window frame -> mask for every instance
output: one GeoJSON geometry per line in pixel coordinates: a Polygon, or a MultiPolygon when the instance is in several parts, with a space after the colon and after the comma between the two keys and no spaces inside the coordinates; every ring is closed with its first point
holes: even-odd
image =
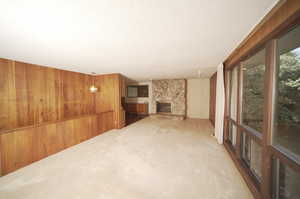
{"type": "Polygon", "coordinates": [[[224,122],[224,145],[246,182],[253,194],[255,198],[263,198],[272,199],[272,181],[273,177],[272,174],[273,158],[277,158],[281,163],[286,165],[296,172],[300,174],[300,163],[296,161],[293,157],[277,146],[272,145],[273,135],[273,129],[275,106],[275,97],[277,66],[278,59],[277,54],[277,40],[293,29],[300,26],[300,18],[284,28],[276,32],[267,39],[263,41],[249,51],[250,52],[238,60],[225,68],[225,94],[226,98],[224,122]],[[266,60],[265,64],[264,97],[264,108],[262,132],[260,133],[250,127],[249,128],[241,123],[242,105],[243,72],[241,69],[241,62],[256,54],[258,52],[265,47],[265,54],[266,60]],[[262,147],[262,154],[261,171],[262,175],[260,184],[242,159],[241,140],[243,132],[252,138],[262,147]],[[238,97],[237,101],[238,105],[237,110],[237,121],[234,121],[230,116],[230,102],[231,90],[230,86],[231,76],[227,74],[236,67],[238,67],[238,97]],[[228,135],[229,123],[234,123],[237,127],[237,140],[235,148],[232,146],[228,135]]]}

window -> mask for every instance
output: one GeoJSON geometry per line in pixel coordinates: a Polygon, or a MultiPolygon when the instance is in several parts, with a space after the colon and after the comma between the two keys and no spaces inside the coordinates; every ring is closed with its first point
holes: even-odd
{"type": "Polygon", "coordinates": [[[252,192],[257,193],[259,198],[286,199],[300,199],[300,23],[296,28],[293,23],[291,30],[283,30],[266,42],[258,44],[267,47],[257,46],[255,47],[260,50],[236,59],[237,63],[233,61],[234,65],[229,65],[226,71],[226,90],[227,94],[226,103],[226,131],[225,135],[226,141],[224,144],[229,151],[232,158],[238,163],[239,169],[251,184],[250,188],[252,192]]]}
{"type": "Polygon", "coordinates": [[[257,53],[242,63],[243,81],[243,88],[242,111],[242,124],[246,125],[259,132],[263,131],[262,130],[263,113],[264,87],[265,62],[265,50],[261,50],[261,51],[257,53]]]}
{"type": "Polygon", "coordinates": [[[299,160],[300,160],[300,28],[299,26],[293,30],[286,34],[278,40],[277,55],[277,84],[276,88],[277,92],[276,99],[276,116],[274,124],[274,130],[273,143],[275,146],[282,147],[290,155],[299,160]]]}
{"type": "Polygon", "coordinates": [[[229,122],[229,140],[234,147],[236,144],[237,129],[236,125],[235,125],[231,122],[229,122]]]}
{"type": "Polygon", "coordinates": [[[244,132],[242,134],[242,158],[247,165],[250,169],[254,175],[259,181],[261,178],[261,174],[262,148],[258,143],[251,138],[244,132]]]}
{"type": "Polygon", "coordinates": [[[284,164],[277,159],[274,159],[273,164],[273,199],[299,199],[300,197],[300,174],[296,172],[289,167],[284,164]]]}
{"type": "Polygon", "coordinates": [[[231,72],[230,90],[230,118],[236,121],[237,119],[237,103],[238,83],[238,67],[235,67],[231,72]]]}

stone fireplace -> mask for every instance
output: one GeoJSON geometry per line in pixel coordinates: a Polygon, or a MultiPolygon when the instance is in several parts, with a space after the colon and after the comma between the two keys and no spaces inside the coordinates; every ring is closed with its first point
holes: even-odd
{"type": "Polygon", "coordinates": [[[151,113],[154,114],[161,114],[161,113],[175,116],[179,116],[185,118],[186,114],[186,80],[182,79],[171,79],[169,80],[153,80],[152,83],[152,88],[151,109],[151,113]]]}

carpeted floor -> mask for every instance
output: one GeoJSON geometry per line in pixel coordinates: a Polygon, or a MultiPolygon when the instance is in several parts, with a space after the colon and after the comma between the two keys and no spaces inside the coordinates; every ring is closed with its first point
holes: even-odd
{"type": "Polygon", "coordinates": [[[213,130],[208,120],[189,119],[184,121],[174,120],[161,117],[149,117],[120,130],[113,130],[28,166],[6,176],[0,178],[0,199],[13,199],[17,198],[24,199],[99,199],[244,199],[253,198],[245,183],[222,145],[218,145],[215,139],[209,135],[213,130]]]}

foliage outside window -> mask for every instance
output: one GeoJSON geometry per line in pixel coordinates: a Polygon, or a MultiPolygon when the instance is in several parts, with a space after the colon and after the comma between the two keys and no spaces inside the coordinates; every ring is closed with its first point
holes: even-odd
{"type": "Polygon", "coordinates": [[[247,178],[252,182],[254,175],[256,179],[253,184],[256,189],[255,191],[261,192],[262,196],[272,194],[273,199],[300,199],[300,123],[300,25],[297,27],[278,38],[274,37],[265,43],[268,48],[259,51],[238,64],[240,66],[239,75],[237,73],[236,67],[229,69],[227,86],[228,94],[228,137],[226,144],[232,144],[236,149],[240,149],[240,154],[235,154],[237,159],[241,158],[242,162],[240,166],[246,173],[247,178]],[[236,129],[239,129],[239,136],[240,140],[236,140],[236,129]],[[241,92],[241,97],[236,93],[238,85],[241,92]],[[274,159],[273,163],[268,161],[272,156],[274,159]],[[271,111],[266,114],[263,112],[266,110],[271,111]],[[268,103],[268,108],[263,106],[268,103]],[[263,125],[266,127],[263,133],[263,125]],[[272,181],[268,178],[272,175],[272,181]],[[272,166],[272,173],[269,168],[272,166]],[[266,60],[271,60],[267,64],[266,60]],[[270,90],[265,90],[265,88],[270,88],[270,90]],[[263,149],[267,153],[262,153],[263,149]],[[262,161],[264,157],[267,161],[262,161]],[[237,101],[240,102],[236,107],[237,101]],[[239,111],[237,114],[237,107],[239,111]],[[236,121],[237,118],[241,120],[236,121]]]}
{"type": "Polygon", "coordinates": [[[262,131],[263,114],[264,92],[264,87],[265,65],[265,50],[263,49],[242,63],[243,81],[243,88],[242,111],[242,123],[261,133],[262,131]]]}
{"type": "Polygon", "coordinates": [[[277,76],[276,114],[274,125],[274,129],[273,144],[280,147],[284,148],[287,152],[287,153],[300,161],[300,26],[285,35],[278,40],[277,57],[278,61],[277,76]]]}

